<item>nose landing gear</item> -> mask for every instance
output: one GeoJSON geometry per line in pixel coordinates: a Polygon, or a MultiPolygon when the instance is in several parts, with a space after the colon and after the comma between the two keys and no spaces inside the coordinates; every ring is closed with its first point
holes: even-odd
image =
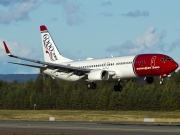
{"type": "Polygon", "coordinates": [[[163,85],[164,83],[163,77],[160,81],[160,85],[163,85]]]}
{"type": "Polygon", "coordinates": [[[160,80],[161,78],[160,83],[160,85],[164,84],[164,79],[162,79],[167,77],[167,74],[162,74],[164,75],[160,75],[160,80]]]}

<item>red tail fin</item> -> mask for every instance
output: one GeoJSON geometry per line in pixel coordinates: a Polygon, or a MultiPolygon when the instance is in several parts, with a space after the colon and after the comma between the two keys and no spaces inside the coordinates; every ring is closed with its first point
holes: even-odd
{"type": "Polygon", "coordinates": [[[45,25],[41,25],[40,27],[40,31],[43,32],[43,31],[47,31],[47,29],[45,25]]]}

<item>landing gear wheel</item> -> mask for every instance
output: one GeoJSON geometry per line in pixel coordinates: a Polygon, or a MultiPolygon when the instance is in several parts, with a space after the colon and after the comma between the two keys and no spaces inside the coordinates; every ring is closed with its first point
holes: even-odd
{"type": "Polygon", "coordinates": [[[88,83],[87,86],[88,89],[92,89],[95,90],[97,86],[93,81],[92,83],[88,83]]]}
{"type": "Polygon", "coordinates": [[[92,82],[92,89],[95,90],[97,86],[96,84],[92,82]]]}
{"type": "Polygon", "coordinates": [[[88,83],[87,86],[88,89],[91,89],[92,86],[91,83],[88,83]]]}
{"type": "Polygon", "coordinates": [[[123,88],[120,84],[119,88],[119,92],[120,92],[124,89],[123,88]]]}
{"type": "Polygon", "coordinates": [[[114,87],[114,91],[116,91],[121,92],[123,88],[121,85],[115,85],[114,87]]]}
{"type": "Polygon", "coordinates": [[[119,84],[122,88],[125,87],[125,82],[124,81],[120,81],[119,83],[118,81],[118,86],[119,84]]]}
{"type": "Polygon", "coordinates": [[[161,77],[160,84],[161,85],[165,84],[164,83],[163,77],[162,79],[161,77]]]}
{"type": "Polygon", "coordinates": [[[118,91],[119,88],[118,85],[115,85],[114,87],[114,91],[118,91]]]}
{"type": "Polygon", "coordinates": [[[163,85],[164,83],[164,81],[162,80],[160,80],[160,85],[163,85]]]}

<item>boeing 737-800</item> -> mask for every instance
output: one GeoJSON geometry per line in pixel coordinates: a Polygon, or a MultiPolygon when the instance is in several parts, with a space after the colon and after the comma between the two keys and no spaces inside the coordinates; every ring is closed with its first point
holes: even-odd
{"type": "Polygon", "coordinates": [[[94,59],[90,58],[86,60],[82,61],[74,61],[62,56],[59,52],[52,38],[45,25],[40,26],[42,42],[44,57],[44,61],[30,59],[17,56],[11,54],[5,42],[3,42],[7,55],[19,59],[43,65],[34,65],[18,63],[11,62],[9,63],[33,67],[42,69],[45,74],[49,75],[53,78],[56,78],[67,81],[72,81],[74,82],[81,81],[87,82],[87,87],[90,89],[96,89],[96,83],[94,82],[101,81],[117,81],[117,83],[114,87],[114,91],[121,91],[123,87],[120,85],[120,81],[132,79],[135,84],[141,85],[148,84],[152,84],[155,76],[159,76],[161,79],[160,83],[162,83],[162,80],[168,76],[178,68],[178,64],[170,57],[166,55],[162,54],[141,54],[133,56],[116,57],[110,58],[94,59]]]}

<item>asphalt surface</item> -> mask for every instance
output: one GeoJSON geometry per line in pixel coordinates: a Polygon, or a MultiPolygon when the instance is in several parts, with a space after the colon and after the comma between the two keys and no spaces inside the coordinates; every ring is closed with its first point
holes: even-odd
{"type": "Polygon", "coordinates": [[[5,131],[30,132],[34,132],[55,133],[72,133],[89,134],[87,135],[96,134],[109,134],[128,135],[177,135],[175,134],[180,135],[180,127],[178,124],[174,124],[168,125],[168,123],[164,124],[159,124],[129,123],[103,123],[83,122],[51,122],[47,121],[43,122],[29,121],[0,121],[0,131],[5,131]]]}

